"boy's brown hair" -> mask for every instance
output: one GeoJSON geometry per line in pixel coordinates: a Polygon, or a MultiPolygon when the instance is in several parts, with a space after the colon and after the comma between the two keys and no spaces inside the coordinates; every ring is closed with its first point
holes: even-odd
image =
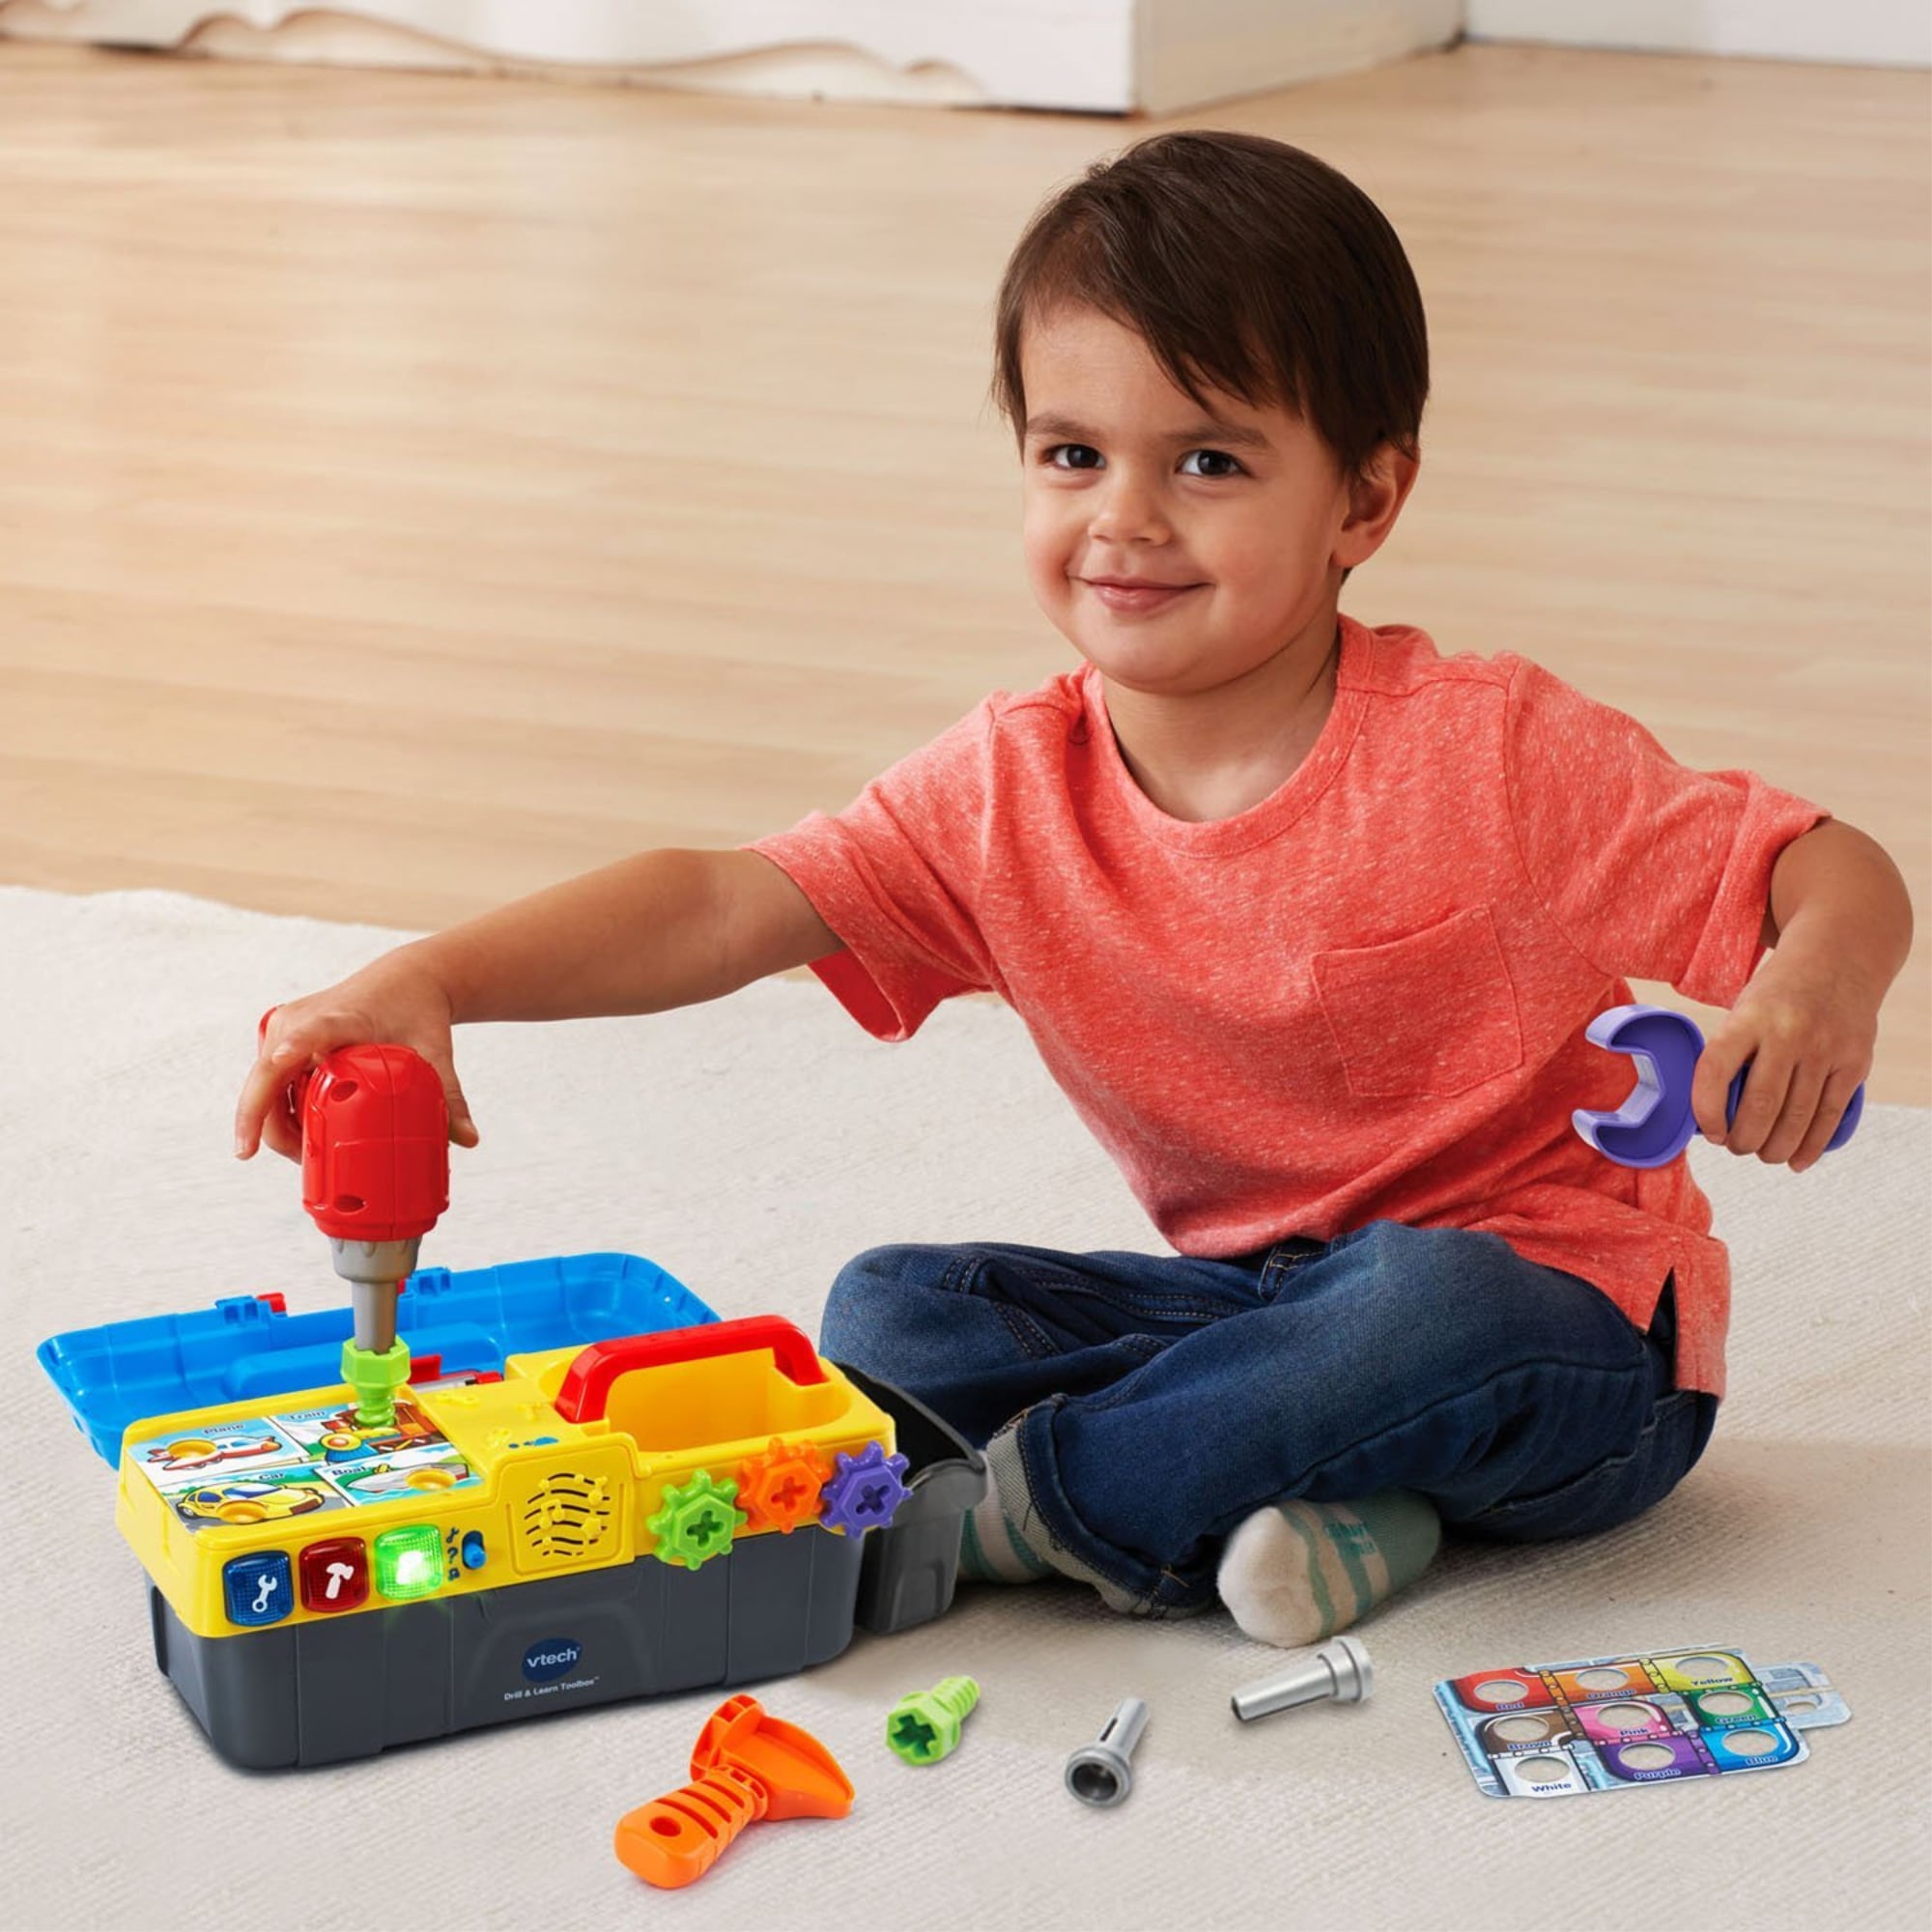
{"type": "Polygon", "coordinates": [[[1019,355],[1024,328],[1063,303],[1088,304],[1140,334],[1174,383],[1205,407],[1208,387],[1296,412],[1323,437],[1345,475],[1356,475],[1383,442],[1415,456],[1429,383],[1426,325],[1419,291],[1398,237],[1375,204],[1342,174],[1296,148],[1258,135],[1191,129],[1151,137],[1090,170],[1038,210],[1009,259],[996,308],[994,400],[1020,436],[1027,416],[1019,355]]]}

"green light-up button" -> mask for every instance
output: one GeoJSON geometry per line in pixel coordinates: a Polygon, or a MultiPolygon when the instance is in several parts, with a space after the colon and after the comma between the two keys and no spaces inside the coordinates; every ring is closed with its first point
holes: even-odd
{"type": "Polygon", "coordinates": [[[413,1524],[384,1531],[374,1539],[373,1551],[377,1590],[385,1598],[395,1601],[407,1601],[432,1595],[442,1585],[441,1538],[435,1525],[413,1524]]]}

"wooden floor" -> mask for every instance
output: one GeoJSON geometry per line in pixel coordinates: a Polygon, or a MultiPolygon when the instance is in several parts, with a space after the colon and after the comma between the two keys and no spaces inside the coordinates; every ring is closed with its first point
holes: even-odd
{"type": "MultiPolygon", "coordinates": [[[[997,686],[1031,686],[1067,656],[1022,586],[1012,451],[985,403],[989,297],[1007,248],[1041,194],[1139,129],[1107,120],[754,102],[637,90],[172,61],[0,43],[0,879],[76,891],[153,884],[284,912],[433,924],[651,842],[730,843],[829,806],[997,686]]],[[[1350,586],[1356,615],[1423,623],[1446,649],[1520,650],[1644,719],[1688,762],[1753,767],[1880,836],[1906,867],[1923,919],[1932,873],[1928,790],[1928,94],[1919,73],[1468,47],[1190,118],[1292,138],[1353,173],[1404,232],[1431,310],[1435,380],[1422,481],[1392,548],[1350,586]]],[[[1924,943],[1889,1008],[1875,1094],[1932,1100],[1924,943]]]]}

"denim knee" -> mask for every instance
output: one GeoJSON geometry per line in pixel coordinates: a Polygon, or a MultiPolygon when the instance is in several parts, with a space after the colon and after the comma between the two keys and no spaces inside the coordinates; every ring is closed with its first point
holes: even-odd
{"type": "Polygon", "coordinates": [[[842,1266],[829,1289],[820,1323],[819,1350],[825,1357],[864,1366],[852,1350],[862,1344],[891,1269],[890,1263],[896,1250],[890,1247],[874,1247],[856,1256],[842,1266]]]}
{"type": "Polygon", "coordinates": [[[830,1288],[820,1324],[820,1354],[891,1379],[894,1334],[916,1319],[914,1304],[919,1290],[933,1285],[956,1265],[957,1250],[939,1244],[896,1244],[867,1248],[842,1266],[830,1288]]]}

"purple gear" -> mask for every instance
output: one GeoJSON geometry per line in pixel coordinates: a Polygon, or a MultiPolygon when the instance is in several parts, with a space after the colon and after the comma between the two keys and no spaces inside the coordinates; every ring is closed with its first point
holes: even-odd
{"type": "Polygon", "coordinates": [[[873,1440],[856,1458],[841,1452],[836,1455],[837,1471],[824,1485],[819,1521],[824,1528],[858,1536],[869,1529],[886,1527],[910,1491],[903,1479],[909,1461],[901,1454],[886,1455],[880,1442],[873,1440]]]}

